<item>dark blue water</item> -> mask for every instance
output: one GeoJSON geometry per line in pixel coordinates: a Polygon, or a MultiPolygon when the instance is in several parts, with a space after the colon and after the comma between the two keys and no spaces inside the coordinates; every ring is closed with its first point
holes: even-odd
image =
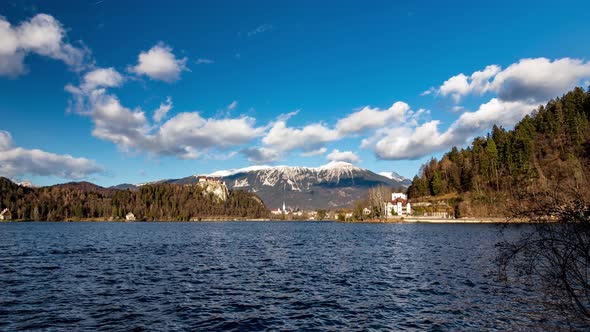
{"type": "MultiPolygon", "coordinates": [[[[499,225],[290,223],[284,222],[229,222],[222,223],[0,223],[0,329],[9,331],[32,329],[67,330],[279,330],[321,329],[326,330],[420,330],[443,331],[468,330],[557,330],[560,321],[540,306],[538,294],[522,286],[508,287],[491,277],[499,225]]],[[[508,229],[508,236],[517,234],[523,226],[508,229]]]]}

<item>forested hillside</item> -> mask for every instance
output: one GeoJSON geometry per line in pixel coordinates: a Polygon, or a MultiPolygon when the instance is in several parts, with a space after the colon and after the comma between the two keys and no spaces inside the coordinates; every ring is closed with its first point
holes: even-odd
{"type": "Polygon", "coordinates": [[[22,187],[5,178],[0,178],[0,209],[7,208],[11,211],[13,219],[26,220],[75,220],[94,219],[98,220],[123,219],[127,213],[132,212],[138,220],[176,220],[183,221],[197,218],[219,217],[260,218],[268,216],[268,211],[261,200],[256,195],[238,191],[230,191],[226,200],[221,200],[216,196],[199,186],[166,185],[162,184],[142,186],[139,190],[134,191],[103,188],[87,182],[74,183],[38,188],[32,188],[22,187]]]}
{"type": "Polygon", "coordinates": [[[590,174],[590,92],[579,87],[563,96],[551,101],[520,121],[513,130],[508,131],[501,127],[494,126],[491,132],[485,137],[477,137],[469,148],[461,149],[454,147],[439,160],[433,159],[422,167],[420,176],[415,176],[408,191],[410,198],[417,200],[426,196],[438,196],[449,200],[457,216],[504,216],[508,214],[510,206],[522,191],[537,189],[551,190],[553,188],[581,190],[588,190],[590,174]]]}

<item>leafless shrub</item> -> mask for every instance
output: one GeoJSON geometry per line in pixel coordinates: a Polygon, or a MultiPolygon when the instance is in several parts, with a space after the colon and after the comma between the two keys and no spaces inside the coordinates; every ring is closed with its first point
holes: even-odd
{"type": "Polygon", "coordinates": [[[533,282],[545,293],[548,305],[562,311],[569,317],[590,324],[590,200],[588,194],[578,189],[572,190],[556,188],[551,190],[532,192],[528,190],[526,194],[521,195],[518,205],[514,207],[512,221],[527,221],[533,224],[532,230],[524,233],[515,241],[506,241],[498,244],[499,250],[497,261],[501,277],[505,280],[512,278],[533,282]]]}

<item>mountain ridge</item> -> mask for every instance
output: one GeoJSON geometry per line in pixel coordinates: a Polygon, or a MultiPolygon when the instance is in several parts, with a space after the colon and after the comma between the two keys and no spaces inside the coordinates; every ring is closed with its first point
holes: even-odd
{"type": "Polygon", "coordinates": [[[193,185],[198,183],[200,177],[216,178],[226,183],[228,188],[256,194],[269,208],[274,209],[281,207],[284,202],[288,207],[304,209],[337,208],[350,207],[355,201],[365,199],[368,189],[380,185],[405,190],[412,181],[394,172],[383,172],[379,174],[367,169],[345,162],[331,162],[324,165],[313,167],[280,165],[276,166],[262,165],[216,171],[211,173],[195,174],[186,177],[175,179],[164,179],[136,184],[124,183],[105,188],[85,181],[56,184],[55,186],[86,192],[97,192],[106,193],[113,190],[132,191],[138,190],[143,186],[160,184],[193,185]]]}
{"type": "Polygon", "coordinates": [[[217,171],[212,173],[198,174],[175,180],[167,180],[166,183],[187,184],[196,183],[201,176],[218,178],[226,182],[227,186],[233,189],[238,189],[258,194],[268,207],[275,209],[282,206],[283,202],[289,207],[307,209],[350,207],[356,200],[364,199],[369,188],[381,185],[405,189],[410,185],[411,181],[393,172],[397,177],[387,177],[371,171],[346,162],[332,162],[318,167],[290,166],[283,165],[277,166],[264,165],[217,171]]]}

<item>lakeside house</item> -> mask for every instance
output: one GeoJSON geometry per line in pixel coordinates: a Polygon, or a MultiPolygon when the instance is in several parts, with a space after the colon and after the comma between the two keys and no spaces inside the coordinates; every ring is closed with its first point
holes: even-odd
{"type": "Polygon", "coordinates": [[[126,218],[125,216],[126,221],[136,221],[136,218],[133,213],[129,212],[126,216],[126,218]]]}
{"type": "Polygon", "coordinates": [[[397,216],[408,216],[412,214],[411,204],[408,200],[406,194],[402,193],[391,193],[391,200],[384,203],[385,217],[389,218],[397,216]]]}
{"type": "Polygon", "coordinates": [[[7,207],[0,212],[0,220],[4,221],[5,220],[11,220],[12,218],[11,212],[10,212],[7,207]]]}

